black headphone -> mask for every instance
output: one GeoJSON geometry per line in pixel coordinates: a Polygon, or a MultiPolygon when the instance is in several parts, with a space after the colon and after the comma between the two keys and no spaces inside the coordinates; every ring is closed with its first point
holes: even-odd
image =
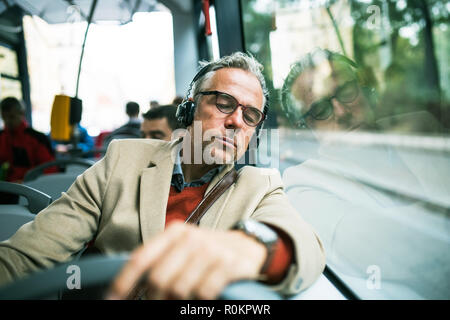
{"type": "Polygon", "coordinates": [[[195,103],[192,98],[189,98],[192,88],[194,84],[197,80],[208,72],[210,68],[210,64],[207,64],[198,71],[189,85],[187,93],[181,104],[177,106],[176,116],[178,123],[183,126],[187,127],[192,124],[196,107],[195,103]]]}
{"type": "MultiPolygon", "coordinates": [[[[193,123],[194,116],[196,105],[194,99],[189,97],[193,86],[196,81],[207,73],[212,70],[212,63],[209,63],[201,68],[194,77],[190,84],[186,95],[181,104],[177,106],[176,116],[178,123],[185,127],[187,127],[193,123]]],[[[268,92],[264,92],[265,99],[265,103],[263,109],[264,116],[267,117],[268,110],[269,106],[269,96],[268,92]]],[[[256,127],[256,131],[257,147],[259,146],[259,140],[265,120],[256,127]]]]}

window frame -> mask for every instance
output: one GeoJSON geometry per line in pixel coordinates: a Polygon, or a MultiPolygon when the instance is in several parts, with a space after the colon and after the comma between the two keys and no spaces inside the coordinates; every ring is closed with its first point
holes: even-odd
{"type": "Polygon", "coordinates": [[[25,106],[25,117],[29,125],[32,126],[32,113],[30,89],[30,85],[28,73],[27,55],[26,48],[26,44],[23,29],[23,17],[27,14],[18,6],[12,6],[6,10],[2,14],[3,19],[7,20],[7,23],[17,27],[20,31],[11,36],[3,34],[0,34],[0,45],[7,47],[16,52],[18,68],[18,77],[8,77],[3,74],[0,76],[13,80],[19,80],[21,85],[22,93],[22,99],[25,106]]]}

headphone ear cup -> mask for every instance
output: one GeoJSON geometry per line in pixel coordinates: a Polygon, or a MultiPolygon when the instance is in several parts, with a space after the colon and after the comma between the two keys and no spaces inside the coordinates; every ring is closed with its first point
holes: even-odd
{"type": "Polygon", "coordinates": [[[181,104],[177,107],[176,116],[178,122],[186,127],[187,127],[192,124],[194,116],[195,109],[195,105],[194,101],[190,100],[187,100],[181,104]]]}
{"type": "Polygon", "coordinates": [[[186,106],[185,123],[186,127],[192,124],[194,119],[195,106],[195,102],[191,100],[190,100],[186,102],[186,106]]]}
{"type": "Polygon", "coordinates": [[[179,124],[184,126],[185,124],[185,119],[186,109],[186,105],[185,107],[186,102],[182,102],[184,103],[179,104],[177,108],[176,114],[176,118],[179,124]]]}

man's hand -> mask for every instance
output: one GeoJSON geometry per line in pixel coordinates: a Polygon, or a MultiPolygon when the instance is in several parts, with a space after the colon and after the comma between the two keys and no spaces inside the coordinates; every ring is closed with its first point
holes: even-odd
{"type": "Polygon", "coordinates": [[[229,283],[241,279],[256,279],[267,255],[267,250],[263,245],[240,231],[214,231],[178,222],[170,224],[165,232],[156,236],[147,243],[134,251],[130,259],[113,283],[108,297],[112,299],[125,299],[130,297],[130,293],[143,281],[146,287],[148,299],[165,299],[169,298],[184,299],[215,299],[229,283]]]}

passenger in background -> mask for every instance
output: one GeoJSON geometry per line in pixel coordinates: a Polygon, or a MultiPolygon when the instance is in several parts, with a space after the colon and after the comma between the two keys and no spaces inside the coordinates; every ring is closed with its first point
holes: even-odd
{"type": "Polygon", "coordinates": [[[150,109],[156,108],[156,107],[160,106],[159,102],[155,100],[151,100],[150,103],[150,109]]]}
{"type": "Polygon", "coordinates": [[[178,123],[175,115],[176,113],[176,106],[172,104],[168,105],[164,105],[150,110],[143,114],[144,119],[141,125],[141,136],[144,138],[159,139],[167,141],[171,140],[172,133],[178,128],[178,123]]]}
{"type": "Polygon", "coordinates": [[[113,131],[109,136],[105,138],[104,146],[108,146],[112,139],[133,138],[141,138],[140,126],[141,128],[141,122],[139,118],[139,113],[140,109],[139,104],[133,101],[129,101],[126,105],[126,113],[129,117],[129,121],[125,124],[113,131]]]}
{"type": "MultiPolygon", "coordinates": [[[[78,136],[77,141],[77,147],[78,153],[86,153],[94,149],[94,140],[89,134],[86,128],[82,127],[79,123],[76,126],[76,131],[78,136]]],[[[76,154],[72,141],[65,141],[51,140],[53,148],[59,153],[68,153],[75,152],[76,154]]]]}
{"type": "Polygon", "coordinates": [[[77,146],[81,149],[83,153],[90,151],[94,148],[94,141],[92,137],[89,134],[86,128],[82,127],[78,122],[77,126],[79,131],[79,138],[77,146]]]}
{"type": "Polygon", "coordinates": [[[1,103],[1,115],[5,126],[4,130],[0,131],[0,160],[3,176],[3,180],[14,182],[20,182],[28,170],[40,164],[51,161],[55,159],[54,152],[48,137],[44,134],[29,127],[24,117],[24,108],[21,102],[17,99],[13,97],[7,97],[1,103]]]}

